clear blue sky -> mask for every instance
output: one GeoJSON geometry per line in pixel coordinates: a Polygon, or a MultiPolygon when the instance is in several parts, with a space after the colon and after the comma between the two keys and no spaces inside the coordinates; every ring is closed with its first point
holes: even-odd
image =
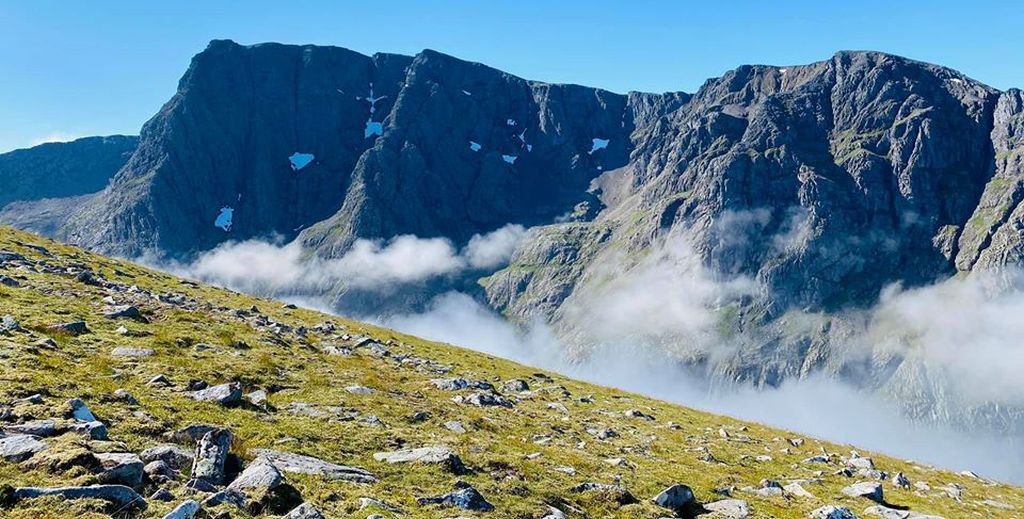
{"type": "Polygon", "coordinates": [[[389,0],[356,2],[328,1],[112,1],[0,0],[0,152],[47,140],[97,134],[134,133],[170,97],[191,56],[217,37],[248,43],[271,41],[338,45],[366,53],[382,51],[410,54],[427,47],[490,65],[530,79],[586,84],[616,91],[693,91],[705,80],[743,63],[798,64],[824,59],[843,48],[880,50],[947,65],[1000,89],[1024,85],[1024,3],[1019,0],[931,1],[826,0],[754,1],[513,1],[389,0]]]}

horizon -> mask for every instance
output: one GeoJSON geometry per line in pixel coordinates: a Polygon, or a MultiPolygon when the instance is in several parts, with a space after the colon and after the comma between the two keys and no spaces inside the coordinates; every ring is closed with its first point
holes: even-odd
{"type": "Polygon", "coordinates": [[[222,2],[211,6],[193,1],[155,6],[116,0],[100,8],[46,1],[26,5],[0,6],[0,59],[10,70],[0,84],[0,96],[13,101],[0,106],[0,152],[90,136],[137,135],[141,127],[172,95],[191,58],[214,39],[228,39],[246,45],[265,43],[336,46],[367,54],[379,52],[412,55],[427,48],[536,81],[585,85],[615,92],[693,92],[706,81],[744,64],[779,66],[801,65],[824,60],[843,50],[876,51],[951,68],[1000,91],[1024,85],[1024,59],[1012,51],[1024,42],[1013,21],[1024,15],[1024,4],[989,0],[972,6],[976,11],[1003,13],[997,17],[965,18],[952,2],[911,1],[895,7],[875,0],[852,6],[825,6],[802,0],[775,7],[741,1],[724,21],[714,5],[641,3],[628,6],[607,1],[570,2],[552,6],[530,1],[482,6],[463,1],[428,6],[401,0],[382,10],[366,4],[313,1],[286,7],[267,2],[222,2]],[[743,39],[729,29],[743,27],[743,39]]]}

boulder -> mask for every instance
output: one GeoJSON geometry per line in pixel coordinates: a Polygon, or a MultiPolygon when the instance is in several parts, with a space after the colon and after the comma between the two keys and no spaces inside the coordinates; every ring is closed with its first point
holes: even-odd
{"type": "Polygon", "coordinates": [[[162,519],[192,519],[197,514],[200,509],[200,504],[193,500],[188,500],[181,503],[170,512],[168,514],[164,515],[162,519]]]}
{"type": "Polygon", "coordinates": [[[809,513],[808,518],[811,519],[857,519],[856,515],[846,507],[829,505],[817,509],[809,513]]]}
{"type": "Polygon", "coordinates": [[[103,484],[122,485],[134,488],[139,487],[142,483],[144,471],[144,464],[138,456],[132,453],[96,453],[95,457],[102,467],[102,471],[97,476],[97,480],[103,484]]]}
{"type": "Polygon", "coordinates": [[[193,479],[214,485],[220,485],[224,483],[225,479],[224,467],[232,440],[232,433],[226,429],[216,429],[206,433],[198,442],[194,456],[191,474],[193,479]]]}
{"type": "Polygon", "coordinates": [[[361,468],[340,465],[309,456],[266,449],[258,449],[253,452],[256,456],[265,458],[282,472],[313,475],[318,475],[333,480],[339,480],[360,483],[374,483],[378,480],[374,475],[361,468]]]}
{"type": "Polygon", "coordinates": [[[575,486],[570,490],[575,493],[599,493],[604,495],[619,505],[623,505],[637,503],[638,501],[631,493],[622,486],[591,482],[585,482],[575,486]]]}
{"type": "Polygon", "coordinates": [[[324,517],[320,511],[316,507],[309,503],[303,503],[285,515],[283,519],[324,519],[324,517]]]}
{"type": "Polygon", "coordinates": [[[745,500],[735,499],[726,499],[704,504],[703,508],[713,513],[706,518],[723,519],[747,519],[751,514],[749,506],[745,500]]]}
{"type": "Polygon", "coordinates": [[[43,451],[49,447],[32,436],[23,434],[0,438],[0,458],[10,462],[20,462],[30,458],[37,453],[43,451]]]}
{"type": "Polygon", "coordinates": [[[494,506],[485,499],[477,490],[467,483],[460,481],[456,483],[456,490],[450,493],[444,495],[432,497],[418,498],[417,503],[422,506],[426,505],[435,504],[443,506],[450,506],[472,511],[481,511],[485,512],[494,510],[494,506]]]}
{"type": "Polygon", "coordinates": [[[674,510],[681,510],[695,503],[695,497],[690,487],[680,484],[676,484],[667,488],[662,491],[652,499],[655,504],[663,508],[674,510]]]}
{"type": "Polygon", "coordinates": [[[387,452],[378,452],[373,455],[375,460],[392,464],[407,463],[435,464],[442,465],[448,470],[456,474],[462,474],[466,470],[459,456],[450,449],[442,446],[433,446],[387,452]]]}
{"type": "Polygon", "coordinates": [[[121,305],[109,308],[108,310],[104,312],[104,317],[111,319],[121,319],[144,320],[144,318],[141,312],[137,307],[130,305],[121,305]]]}
{"type": "Polygon", "coordinates": [[[525,380],[519,379],[513,379],[505,382],[502,386],[502,392],[524,392],[530,390],[529,384],[525,380]]]}
{"type": "Polygon", "coordinates": [[[135,509],[145,509],[147,504],[144,498],[129,487],[121,485],[93,485],[81,487],[55,487],[51,488],[29,487],[16,488],[13,494],[14,499],[19,500],[51,496],[57,496],[67,500],[88,499],[97,499],[109,502],[120,511],[135,509]]]}
{"type": "Polygon", "coordinates": [[[153,349],[128,347],[116,347],[111,350],[111,355],[115,357],[142,358],[152,356],[155,352],[153,349]]]}
{"type": "Polygon", "coordinates": [[[191,392],[191,395],[194,400],[201,401],[211,401],[216,402],[222,405],[228,405],[239,401],[242,396],[242,391],[241,384],[237,382],[231,382],[191,392]]]}
{"type": "Polygon", "coordinates": [[[143,462],[147,463],[151,463],[155,461],[162,461],[175,470],[180,470],[186,466],[191,465],[194,459],[193,453],[175,445],[161,445],[145,449],[140,455],[143,462]]]}
{"type": "Polygon", "coordinates": [[[56,435],[58,431],[56,420],[51,419],[35,420],[19,424],[12,425],[5,428],[5,431],[9,433],[30,435],[40,437],[50,437],[56,435]]]}
{"type": "Polygon", "coordinates": [[[883,488],[881,484],[876,482],[859,482],[843,488],[842,493],[851,497],[863,497],[880,503],[883,502],[883,488]]]}
{"type": "Polygon", "coordinates": [[[83,321],[74,321],[72,322],[60,323],[49,326],[48,329],[53,332],[62,333],[74,336],[90,333],[87,324],[83,321]]]}
{"type": "Polygon", "coordinates": [[[106,425],[99,421],[91,421],[89,422],[72,424],[68,426],[68,432],[74,432],[90,439],[104,441],[108,439],[108,431],[106,425]]]}
{"type": "Polygon", "coordinates": [[[82,422],[91,422],[96,421],[96,418],[84,401],[76,398],[67,401],[67,405],[71,409],[70,416],[75,420],[82,422]]]}

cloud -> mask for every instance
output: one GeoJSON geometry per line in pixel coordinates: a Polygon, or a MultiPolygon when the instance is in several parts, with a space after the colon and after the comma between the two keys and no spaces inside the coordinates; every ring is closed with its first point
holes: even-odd
{"type": "Polygon", "coordinates": [[[507,264],[515,248],[526,235],[526,229],[520,225],[507,225],[491,233],[472,237],[462,253],[471,267],[481,269],[491,269],[507,264]]]}

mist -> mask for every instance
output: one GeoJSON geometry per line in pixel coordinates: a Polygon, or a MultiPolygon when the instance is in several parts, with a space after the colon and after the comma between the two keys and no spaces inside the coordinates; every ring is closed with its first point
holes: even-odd
{"type": "MultiPolygon", "coordinates": [[[[587,332],[584,354],[541,321],[512,324],[469,295],[455,291],[439,294],[419,312],[351,316],[432,340],[454,344],[573,377],[720,414],[788,429],[794,432],[956,470],[972,470],[986,477],[1024,483],[1024,452],[1013,429],[1018,416],[1008,413],[1005,434],[957,428],[954,420],[939,414],[909,419],[898,404],[901,398],[863,385],[854,385],[821,375],[786,380],[776,388],[712,385],[708,367],[698,368],[681,361],[697,352],[713,363],[741,347],[716,331],[721,308],[760,290],[755,281],[743,276],[727,276],[707,269],[694,252],[686,235],[671,235],[654,245],[648,255],[631,265],[612,257],[600,267],[611,281],[597,289],[582,289],[565,303],[565,318],[587,332]]],[[[1018,374],[1024,355],[1018,339],[1024,336],[1024,287],[1021,276],[1002,275],[996,284],[984,277],[957,278],[913,290],[893,285],[882,292],[878,304],[854,321],[865,323],[846,337],[844,347],[864,357],[895,356],[924,367],[938,389],[955,396],[957,406],[1024,406],[1024,386],[1018,374]]],[[[385,293],[402,288],[415,288],[436,279],[495,270],[506,264],[526,231],[520,226],[507,226],[492,233],[474,237],[461,249],[445,239],[401,236],[388,240],[359,240],[346,255],[335,259],[308,258],[297,244],[251,241],[225,244],[186,264],[154,264],[157,268],[261,296],[274,296],[306,307],[331,312],[338,302],[330,289],[340,285],[385,293]]],[[[784,232],[795,239],[805,240],[804,215],[794,213],[784,232]]],[[[784,250],[787,238],[775,237],[772,245],[784,250]]],[[[744,226],[760,220],[736,216],[744,226]]]]}

